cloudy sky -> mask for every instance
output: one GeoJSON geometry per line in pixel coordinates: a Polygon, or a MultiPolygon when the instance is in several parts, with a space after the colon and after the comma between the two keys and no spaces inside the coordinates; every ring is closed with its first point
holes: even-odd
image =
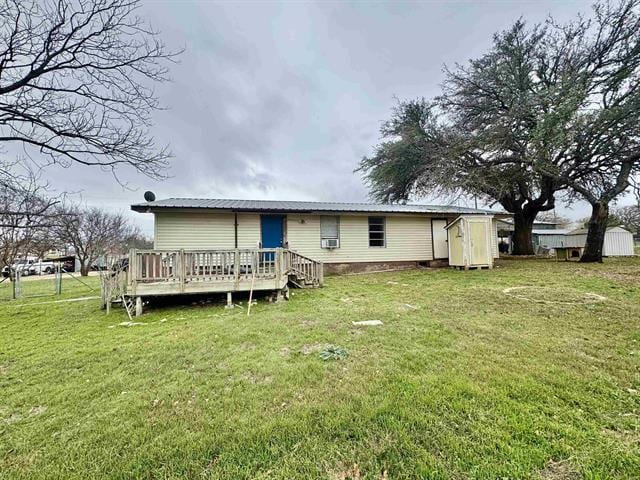
{"type": "MultiPolygon", "coordinates": [[[[489,47],[492,34],[522,17],[532,22],[541,22],[550,14],[563,21],[590,7],[586,1],[483,1],[307,2],[146,0],[141,12],[161,34],[168,47],[186,48],[178,64],[171,68],[172,82],[158,87],[158,96],[167,109],[154,115],[154,133],[160,143],[168,143],[174,155],[168,181],[158,182],[121,170],[120,174],[129,187],[125,190],[107,173],[81,166],[49,172],[49,181],[59,190],[80,192],[85,203],[126,212],[130,203],[141,201],[144,190],[153,190],[158,198],[174,196],[229,198],[367,201],[367,191],[359,175],[353,172],[362,156],[370,154],[378,139],[378,131],[397,98],[429,97],[438,93],[444,64],[451,65],[481,55],[489,47]]],[[[153,230],[150,215],[130,214],[148,234],[153,230]]],[[[567,213],[577,217],[589,211],[583,205],[567,213]]]]}

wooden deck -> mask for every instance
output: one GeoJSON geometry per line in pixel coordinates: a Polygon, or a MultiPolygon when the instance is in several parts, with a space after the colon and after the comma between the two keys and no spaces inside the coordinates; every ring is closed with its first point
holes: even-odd
{"type": "Polygon", "coordinates": [[[125,291],[124,295],[140,304],[142,297],[187,294],[197,294],[223,292],[230,296],[232,292],[270,290],[281,292],[287,289],[290,282],[299,287],[320,287],[323,282],[323,264],[319,262],[286,249],[270,249],[196,250],[131,250],[129,256],[129,264],[126,272],[125,291]]]}

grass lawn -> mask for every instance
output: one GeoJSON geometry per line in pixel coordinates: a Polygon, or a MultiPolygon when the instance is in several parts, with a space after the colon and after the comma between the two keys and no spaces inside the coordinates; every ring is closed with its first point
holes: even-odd
{"type": "MultiPolygon", "coordinates": [[[[117,326],[128,318],[120,308],[107,317],[95,299],[71,303],[44,303],[61,297],[33,297],[11,302],[4,291],[0,305],[0,478],[118,478],[301,479],[496,478],[640,478],[640,259],[608,259],[602,266],[548,261],[504,261],[493,271],[420,270],[327,278],[325,289],[296,291],[289,302],[274,305],[261,301],[247,318],[245,309],[224,310],[221,305],[155,307],[138,319],[145,325],[117,326]],[[347,349],[347,359],[323,361],[317,350],[330,343],[347,349]],[[382,319],[384,326],[356,328],[351,321],[382,319]]],[[[66,278],[63,298],[97,295],[83,285],[66,278]]],[[[96,288],[98,278],[88,280],[96,288]]]]}

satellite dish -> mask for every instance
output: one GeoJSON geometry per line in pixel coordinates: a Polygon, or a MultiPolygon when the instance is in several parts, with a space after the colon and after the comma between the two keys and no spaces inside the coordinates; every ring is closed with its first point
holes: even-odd
{"type": "Polygon", "coordinates": [[[144,193],[144,197],[145,201],[150,202],[156,201],[155,200],[156,198],[154,193],[151,191],[147,191],[144,193]]]}

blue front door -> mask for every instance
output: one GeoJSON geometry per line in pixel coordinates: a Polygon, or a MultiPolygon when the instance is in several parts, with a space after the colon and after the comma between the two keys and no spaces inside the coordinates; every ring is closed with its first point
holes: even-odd
{"type": "Polygon", "coordinates": [[[261,215],[261,236],[262,248],[279,248],[283,246],[284,216],[280,215],[261,215]]]}

